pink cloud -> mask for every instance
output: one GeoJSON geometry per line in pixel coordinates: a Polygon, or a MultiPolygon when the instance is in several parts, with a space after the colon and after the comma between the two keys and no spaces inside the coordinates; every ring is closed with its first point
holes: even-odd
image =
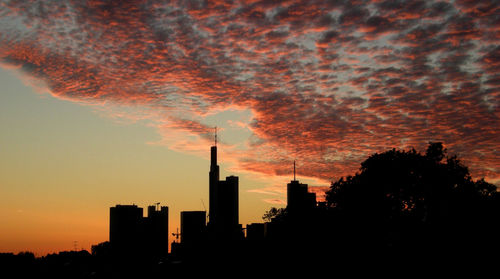
{"type": "Polygon", "coordinates": [[[53,96],[71,101],[102,106],[128,106],[150,111],[144,115],[163,137],[160,143],[177,150],[201,154],[209,142],[211,127],[217,124],[207,120],[210,115],[233,108],[251,111],[252,120],[230,120],[226,124],[246,128],[252,136],[239,147],[227,144],[229,158],[238,170],[270,176],[281,176],[289,171],[282,164],[297,159],[307,165],[302,175],[328,183],[332,178],[354,173],[362,160],[372,153],[395,147],[424,149],[428,141],[438,138],[450,146],[450,152],[457,152],[471,163],[473,175],[486,176],[496,181],[500,180],[498,129],[499,61],[497,8],[486,2],[457,1],[453,4],[435,1],[410,1],[403,5],[393,1],[376,1],[369,5],[360,2],[330,3],[323,1],[241,1],[236,3],[221,1],[164,4],[144,2],[71,1],[62,3],[37,2],[41,8],[35,9],[21,1],[7,1],[0,8],[4,23],[0,29],[0,60],[3,67],[20,69],[26,75],[43,82],[53,96]],[[6,23],[17,20],[25,26],[6,23]]]}

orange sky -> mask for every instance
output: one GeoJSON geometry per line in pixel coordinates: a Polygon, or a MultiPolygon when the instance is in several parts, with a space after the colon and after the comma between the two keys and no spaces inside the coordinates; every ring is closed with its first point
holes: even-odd
{"type": "Polygon", "coordinates": [[[442,141],[451,154],[456,154],[469,166],[474,179],[484,178],[498,186],[500,182],[499,100],[500,42],[498,18],[499,8],[495,1],[349,1],[148,1],[0,1],[0,212],[0,251],[34,250],[38,253],[72,249],[74,240],[84,247],[107,239],[108,208],[118,203],[145,206],[159,201],[171,207],[171,230],[176,230],[180,210],[203,210],[202,200],[208,205],[208,157],[214,125],[220,128],[221,175],[240,175],[240,219],[242,223],[259,222],[264,211],[270,207],[283,205],[285,184],[290,180],[292,162],[297,159],[299,178],[311,185],[327,186],[330,181],[356,172],[360,163],[371,154],[393,148],[424,150],[429,141],[442,141]]]}

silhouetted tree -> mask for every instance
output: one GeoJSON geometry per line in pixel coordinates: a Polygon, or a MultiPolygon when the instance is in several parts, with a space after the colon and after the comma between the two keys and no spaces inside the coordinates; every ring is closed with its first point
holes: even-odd
{"type": "Polygon", "coordinates": [[[425,155],[429,160],[437,162],[441,162],[443,158],[444,158],[447,151],[448,150],[444,148],[442,143],[440,142],[430,142],[428,147],[426,151],[426,155],[425,155]]]}
{"type": "Polygon", "coordinates": [[[270,210],[266,211],[262,218],[264,220],[269,222],[274,221],[274,222],[284,220],[286,217],[287,213],[287,209],[285,208],[279,208],[272,207],[270,210]]]}
{"type": "Polygon", "coordinates": [[[360,173],[334,181],[326,195],[328,206],[345,220],[350,220],[350,224],[359,230],[370,229],[371,244],[378,241],[388,245],[406,245],[423,246],[444,245],[454,243],[459,246],[467,245],[471,247],[485,245],[487,241],[481,242],[481,237],[492,232],[499,219],[499,197],[496,186],[481,180],[473,181],[467,167],[455,156],[447,156],[442,143],[430,143],[424,156],[413,149],[407,151],[393,149],[383,153],[373,155],[361,163],[360,173]]]}

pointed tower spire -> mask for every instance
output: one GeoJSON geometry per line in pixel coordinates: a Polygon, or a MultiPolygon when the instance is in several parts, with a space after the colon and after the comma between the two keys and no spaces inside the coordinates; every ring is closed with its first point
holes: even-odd
{"type": "Polygon", "coordinates": [[[211,148],[211,169],[218,167],[217,164],[217,127],[215,127],[214,130],[215,131],[214,136],[214,144],[211,148]]]}
{"type": "Polygon", "coordinates": [[[213,146],[217,146],[217,126],[215,126],[214,130],[215,128],[215,145],[213,146]]]}
{"type": "Polygon", "coordinates": [[[216,219],[216,215],[217,193],[219,181],[219,167],[217,164],[217,126],[214,129],[215,132],[214,137],[214,141],[215,145],[210,147],[211,153],[211,161],[209,175],[209,223],[213,223],[216,219]]]}
{"type": "Polygon", "coordinates": [[[294,179],[292,180],[296,181],[296,162],[294,159],[294,179]]]}

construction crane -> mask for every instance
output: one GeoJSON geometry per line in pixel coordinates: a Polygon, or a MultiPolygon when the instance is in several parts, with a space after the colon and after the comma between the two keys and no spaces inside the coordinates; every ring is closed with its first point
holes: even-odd
{"type": "Polygon", "coordinates": [[[206,207],[202,198],[201,201],[203,207],[205,211],[207,211],[206,207]]]}
{"type": "Polygon", "coordinates": [[[172,234],[176,239],[177,240],[173,242],[178,242],[179,238],[181,234],[179,232],[179,228],[177,228],[176,233],[172,233],[172,234]]]}
{"type": "Polygon", "coordinates": [[[158,203],[155,203],[156,207],[156,210],[159,211],[160,209],[160,202],[156,202],[158,203]]]}

